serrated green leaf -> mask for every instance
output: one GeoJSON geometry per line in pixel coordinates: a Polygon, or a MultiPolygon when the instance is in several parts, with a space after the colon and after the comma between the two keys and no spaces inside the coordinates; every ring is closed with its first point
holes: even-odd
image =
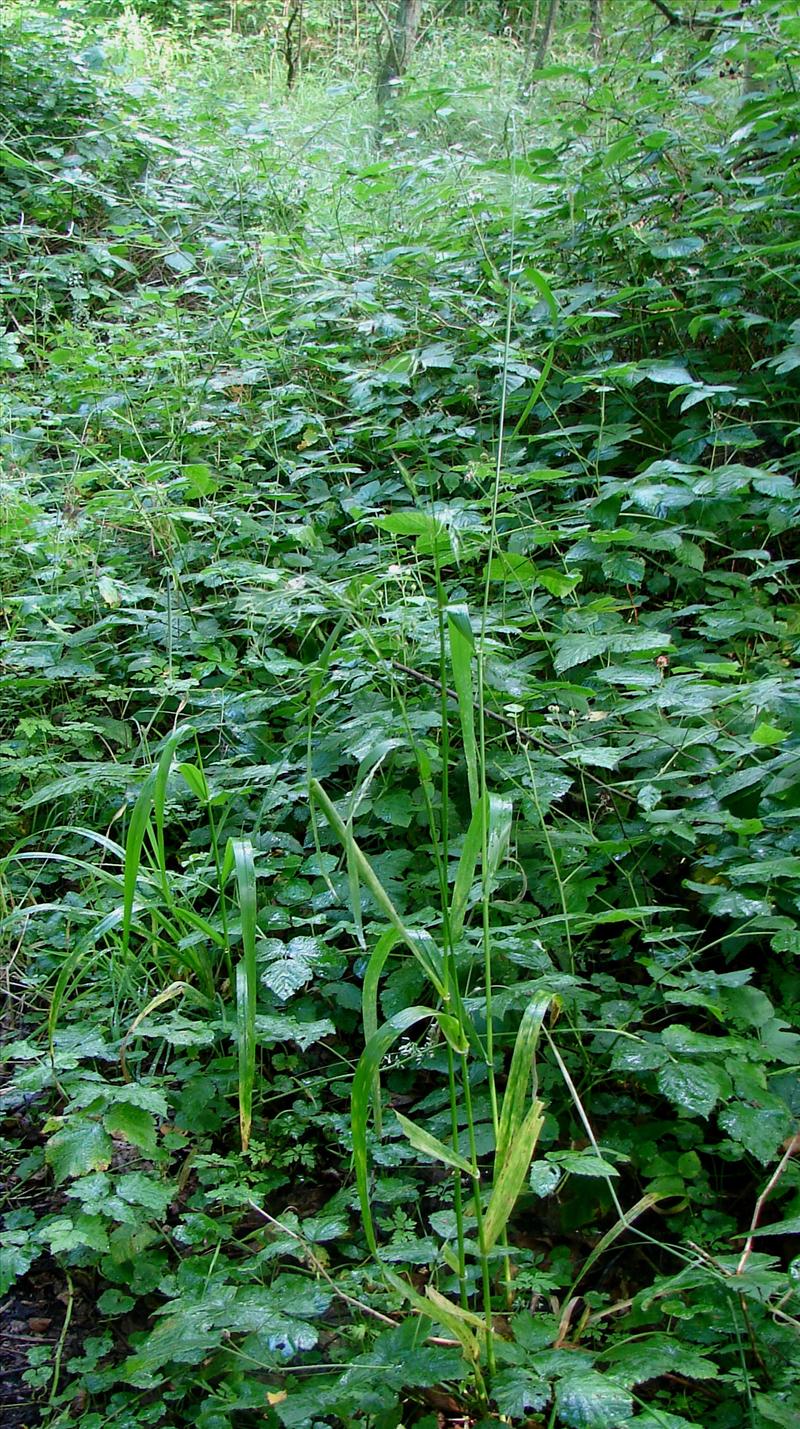
{"type": "Polygon", "coordinates": [[[709,1064],[689,1064],[670,1061],[659,1069],[657,1075],[658,1086],[662,1093],[679,1108],[691,1114],[706,1117],[712,1112],[720,1098],[730,1093],[730,1079],[722,1069],[709,1064]]]}
{"type": "Polygon", "coordinates": [[[629,1420],[633,1412],[633,1401],[629,1392],[613,1379],[592,1371],[583,1370],[560,1381],[556,1393],[556,1403],[560,1422],[572,1429],[615,1429],[629,1420]]]}
{"type": "Polygon", "coordinates": [[[50,1250],[53,1255],[61,1254],[84,1247],[101,1253],[107,1253],[110,1247],[107,1223],[101,1215],[80,1213],[73,1217],[60,1216],[46,1222],[40,1229],[39,1238],[50,1250]]]}
{"type": "Polygon", "coordinates": [[[111,1138],[99,1122],[89,1120],[77,1119],[68,1124],[49,1139],[45,1149],[45,1160],[53,1171],[57,1185],[68,1179],[83,1175],[90,1171],[105,1170],[111,1163],[113,1144],[111,1138]]]}
{"type": "Polygon", "coordinates": [[[502,1370],[492,1381],[492,1396],[500,1413],[510,1417],[523,1419],[533,1412],[537,1412],[546,1408],[551,1399],[551,1391],[549,1383],[537,1375],[521,1367],[502,1370]]]}
{"type": "Polygon", "coordinates": [[[155,1120],[149,1111],[121,1100],[110,1107],[103,1117],[103,1125],[110,1134],[121,1138],[129,1144],[137,1147],[147,1156],[155,1155],[157,1145],[155,1120]]]}
{"type": "Polygon", "coordinates": [[[539,1159],[534,1161],[530,1168],[528,1183],[532,1192],[540,1198],[544,1198],[550,1195],[556,1190],[562,1179],[562,1172],[559,1166],[547,1161],[539,1159]]]}
{"type": "Polygon", "coordinates": [[[783,1142],[793,1129],[793,1119],[788,1106],[777,1105],[756,1107],[737,1101],[719,1113],[718,1122],[734,1141],[739,1143],[762,1164],[767,1165],[776,1158],[783,1142]]]}
{"type": "Polygon", "coordinates": [[[23,1243],[13,1243],[10,1233],[4,1233],[0,1249],[0,1296],[4,1297],[17,1279],[26,1274],[30,1267],[42,1252],[43,1247],[35,1242],[30,1234],[26,1235],[23,1243]]]}

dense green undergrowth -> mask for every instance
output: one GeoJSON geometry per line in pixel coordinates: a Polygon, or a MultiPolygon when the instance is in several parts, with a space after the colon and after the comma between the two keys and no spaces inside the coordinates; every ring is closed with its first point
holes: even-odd
{"type": "Polygon", "coordinates": [[[800,1178],[797,1164],[800,840],[797,545],[800,357],[797,19],[775,7],[701,37],[666,30],[647,6],[594,67],[570,40],[524,104],[517,99],[519,55],[455,21],[423,47],[391,122],[376,131],[369,73],[309,71],[288,103],[278,92],[273,50],[254,36],[160,34],[129,12],[115,22],[27,8],[4,19],[0,49],[0,458],[2,462],[1,881],[6,970],[3,1291],[48,1265],[68,1309],[60,1340],[33,1348],[27,1379],[47,1425],[374,1426],[505,1423],[578,1429],[766,1429],[796,1425],[800,1178]]]}

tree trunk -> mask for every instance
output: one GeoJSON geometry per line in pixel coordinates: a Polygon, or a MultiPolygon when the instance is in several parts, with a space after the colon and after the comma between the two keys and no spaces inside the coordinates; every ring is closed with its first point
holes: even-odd
{"type": "Polygon", "coordinates": [[[534,72],[543,67],[548,53],[553,36],[557,17],[559,0],[549,0],[549,4],[544,25],[532,67],[534,72]]]}
{"type": "Polygon", "coordinates": [[[590,50],[595,61],[599,61],[602,51],[602,0],[590,0],[590,50]]]}
{"type": "Polygon", "coordinates": [[[527,91],[528,81],[535,39],[539,24],[540,12],[540,0],[531,0],[531,10],[523,57],[519,86],[519,96],[524,96],[527,91]]]}
{"type": "Polygon", "coordinates": [[[291,91],[302,65],[303,25],[303,0],[291,0],[288,18],[284,32],[286,68],[287,72],[287,90],[291,91]]]}
{"type": "Polygon", "coordinates": [[[417,40],[422,10],[422,0],[398,0],[395,16],[385,53],[377,79],[376,94],[379,108],[383,110],[388,102],[397,91],[399,82],[409,63],[417,40]]]}

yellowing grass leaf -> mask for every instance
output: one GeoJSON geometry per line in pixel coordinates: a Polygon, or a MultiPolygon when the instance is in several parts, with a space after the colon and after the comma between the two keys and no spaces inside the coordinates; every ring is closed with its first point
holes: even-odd
{"type": "Polygon", "coordinates": [[[453,1149],[406,1117],[395,1110],[395,1117],[412,1147],[424,1155],[475,1178],[479,1177],[479,1172],[471,1166],[470,1162],[453,1149]]]}
{"type": "Polygon", "coordinates": [[[517,1034],[499,1121],[495,1159],[495,1181],[497,1179],[528,1113],[529,1100],[534,1088],[534,1058],[544,1018],[553,999],[552,994],[542,993],[532,999],[525,1010],[517,1034]]]}
{"type": "Polygon", "coordinates": [[[487,1253],[493,1247],[506,1225],[524,1183],[544,1120],[542,1104],[536,1100],[528,1112],[507,1149],[504,1160],[495,1176],[494,1185],[484,1220],[484,1248],[487,1253]]]}
{"type": "Polygon", "coordinates": [[[239,1114],[242,1149],[246,1150],[249,1143],[252,1119],[252,1104],[255,1075],[256,1047],[255,1027],[257,991],[255,942],[256,934],[256,881],[252,843],[248,840],[235,840],[230,844],[234,863],[241,920],[243,955],[236,969],[236,1014],[238,1053],[238,1078],[239,1114]]]}
{"type": "Polygon", "coordinates": [[[478,806],[479,788],[477,748],[471,667],[474,639],[467,606],[454,606],[447,609],[451,664],[458,703],[459,715],[466,762],[471,805],[474,810],[478,806]]]}

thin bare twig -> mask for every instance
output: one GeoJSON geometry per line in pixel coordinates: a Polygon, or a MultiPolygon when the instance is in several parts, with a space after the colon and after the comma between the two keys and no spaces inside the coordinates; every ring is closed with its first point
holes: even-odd
{"type": "Polygon", "coordinates": [[[252,1209],[271,1225],[298,1243],[315,1271],[328,1283],[336,1295],[350,1305],[392,1327],[397,1327],[397,1321],[343,1291],[337,1284],[306,1240],[299,1234],[272,1216],[251,1199],[247,1200],[252,1209]]]}
{"type": "MultiPolygon", "coordinates": [[[[535,738],[533,734],[520,726],[514,719],[484,705],[483,710],[485,716],[499,723],[514,733],[518,739],[530,739],[535,738]]],[[[429,686],[440,692],[441,685],[439,680],[412,666],[393,660],[393,667],[429,686]]],[[[445,691],[447,697],[457,701],[458,697],[456,691],[448,687],[445,691]]]]}
{"type": "MultiPolygon", "coordinates": [[[[298,1243],[315,1271],[329,1284],[334,1293],[347,1304],[391,1327],[396,1328],[400,1322],[386,1315],[342,1290],[316,1255],[307,1241],[299,1234],[269,1214],[249,1197],[248,1202],[252,1209],[271,1225],[298,1243]]],[[[447,1347],[457,1347],[458,1341],[444,1337],[428,1336],[426,1342],[447,1347]]]]}
{"type": "Polygon", "coordinates": [[[791,1159],[796,1155],[800,1154],[800,1134],[794,1136],[789,1140],[782,1157],[765,1188],[756,1202],[748,1235],[737,1269],[736,1274],[741,1275],[744,1271],[753,1248],[753,1241],[764,1205],[785,1171],[791,1159]]]}

